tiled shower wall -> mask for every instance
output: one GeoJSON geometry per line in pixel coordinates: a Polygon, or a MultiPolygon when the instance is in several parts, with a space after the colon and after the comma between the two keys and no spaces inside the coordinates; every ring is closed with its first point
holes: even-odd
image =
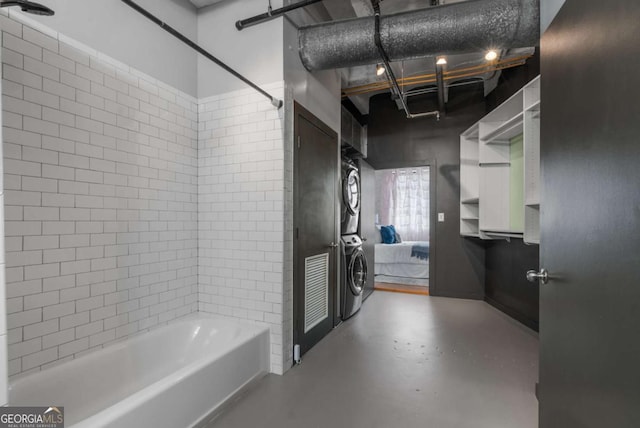
{"type": "MultiPolygon", "coordinates": [[[[271,329],[271,367],[273,372],[282,373],[287,369],[287,355],[283,356],[284,342],[290,330],[283,331],[283,322],[287,316],[283,312],[283,275],[284,269],[285,169],[282,109],[276,110],[266,98],[252,90],[241,90],[202,100],[199,107],[199,286],[199,309],[204,312],[227,316],[269,325],[271,329]]],[[[284,82],[278,82],[263,87],[279,99],[284,99],[284,82]]]]}
{"type": "MultiPolygon", "coordinates": [[[[198,225],[197,100],[45,28],[33,28],[0,14],[2,33],[2,72],[7,271],[7,291],[9,375],[14,375],[39,369],[197,310],[198,301],[197,278],[198,225]]],[[[239,291],[212,280],[202,290],[213,295],[229,295],[228,306],[210,297],[202,306],[212,311],[269,322],[278,315],[273,290],[281,279],[276,255],[282,248],[256,243],[255,248],[246,246],[255,232],[280,233],[277,223],[283,212],[274,209],[281,195],[270,180],[267,156],[276,156],[276,141],[271,151],[219,154],[230,147],[212,148],[211,157],[240,160],[241,156],[255,160],[242,165],[224,167],[233,181],[212,183],[212,190],[229,185],[229,199],[207,201],[224,217],[211,219],[213,229],[222,221],[229,232],[219,238],[210,237],[212,255],[225,257],[215,244],[237,239],[229,254],[251,256],[250,265],[239,263],[221,265],[222,272],[208,270],[209,276],[238,281],[239,291]],[[238,302],[253,297],[264,306],[245,307],[238,302]],[[243,277],[237,278],[234,270],[243,269],[243,277]]],[[[254,145],[253,137],[247,134],[242,141],[254,145]]],[[[225,180],[212,172],[207,178],[225,180]]]]}

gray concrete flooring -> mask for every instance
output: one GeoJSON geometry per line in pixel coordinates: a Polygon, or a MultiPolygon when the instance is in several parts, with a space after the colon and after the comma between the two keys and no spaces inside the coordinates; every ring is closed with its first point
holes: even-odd
{"type": "Polygon", "coordinates": [[[536,428],[538,424],[538,406],[534,393],[538,370],[538,339],[534,333],[483,302],[383,292],[377,291],[366,302],[359,314],[339,326],[304,356],[302,364],[293,368],[283,376],[269,375],[234,403],[206,428],[290,427],[386,428],[536,428]]]}

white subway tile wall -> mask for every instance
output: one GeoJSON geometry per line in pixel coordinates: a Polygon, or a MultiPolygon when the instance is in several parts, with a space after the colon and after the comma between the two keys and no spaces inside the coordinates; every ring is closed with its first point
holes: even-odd
{"type": "MultiPolygon", "coordinates": [[[[8,387],[7,389],[8,379],[7,338],[7,309],[5,271],[6,267],[4,225],[4,192],[0,193],[0,405],[4,406],[8,404],[8,387]]],[[[0,169],[0,182],[2,181],[2,173],[0,169]]],[[[3,189],[3,185],[0,184],[0,189],[3,189]]],[[[0,149],[0,159],[2,156],[0,149]]]]}
{"type": "MultiPolygon", "coordinates": [[[[241,90],[201,100],[199,106],[199,183],[198,187],[199,241],[199,311],[270,325],[271,332],[271,368],[274,373],[283,373],[291,365],[286,365],[283,323],[284,219],[285,197],[284,146],[282,109],[276,110],[266,98],[252,90],[241,90]]],[[[281,100],[284,96],[284,81],[262,86],[281,100]]]]}
{"type": "MultiPolygon", "coordinates": [[[[32,28],[18,18],[1,14],[4,176],[6,223],[6,275],[9,375],[33,372],[198,310],[198,101],[150,77],[42,27],[32,28]]],[[[262,190],[263,200],[250,200],[251,188],[235,182],[236,174],[246,174],[246,183],[260,175],[255,192],[276,173],[267,169],[267,156],[276,156],[275,120],[270,120],[271,129],[262,129],[263,124],[234,123],[248,143],[256,137],[244,129],[267,132],[274,152],[242,153],[247,161],[237,171],[225,163],[222,169],[240,192],[229,200],[208,203],[214,208],[234,207],[228,231],[247,233],[263,229],[263,240],[272,238],[266,233],[281,233],[273,208],[281,194],[274,186],[262,190]]],[[[234,265],[224,265],[224,279],[233,277],[228,269],[242,271],[247,277],[236,278],[238,288],[229,288],[234,299],[260,298],[265,306],[244,307],[239,304],[222,313],[269,322],[278,315],[273,303],[268,302],[264,285],[278,279],[278,267],[266,255],[268,251],[278,251],[269,244],[252,250],[242,245],[227,251],[235,257],[234,265]],[[251,257],[251,269],[238,261],[245,256],[251,257]],[[250,273],[259,269],[266,274],[259,279],[250,273]],[[264,251],[264,259],[258,258],[258,251],[264,251]]],[[[229,243],[228,232],[209,239],[229,243]]],[[[208,298],[205,307],[210,310],[217,303],[208,298]]],[[[248,114],[259,114],[256,104],[249,108],[248,114]]],[[[229,153],[232,159],[239,160],[240,153],[229,153]]],[[[245,106],[235,106],[239,117],[245,106]]],[[[219,176],[212,171],[205,179],[219,176]]],[[[210,256],[220,255],[213,247],[210,256]]]]}

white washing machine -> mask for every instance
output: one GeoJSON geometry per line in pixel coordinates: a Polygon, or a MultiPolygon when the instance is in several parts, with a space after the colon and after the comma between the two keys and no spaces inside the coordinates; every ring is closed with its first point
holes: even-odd
{"type": "Polygon", "coordinates": [[[362,240],[355,234],[353,235],[346,235],[341,237],[341,253],[342,257],[341,264],[341,318],[345,320],[351,317],[358,312],[362,304],[364,290],[368,273],[367,262],[365,255],[362,249],[362,240]]]}

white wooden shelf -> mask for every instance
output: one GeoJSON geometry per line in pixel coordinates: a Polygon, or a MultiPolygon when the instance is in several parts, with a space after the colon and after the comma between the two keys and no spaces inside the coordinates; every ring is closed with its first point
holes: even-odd
{"type": "MultiPolygon", "coordinates": [[[[461,177],[466,177],[461,182],[460,196],[461,200],[460,207],[460,212],[461,218],[474,218],[479,217],[479,180],[480,168],[478,163],[479,157],[479,147],[478,143],[479,133],[479,124],[475,124],[466,131],[461,137],[461,160],[460,171],[461,177]]],[[[460,220],[460,231],[461,235],[469,237],[479,237],[479,221],[460,220]]]]}
{"type": "Polygon", "coordinates": [[[526,244],[540,244],[540,205],[541,201],[540,188],[540,113],[541,109],[540,88],[540,76],[524,87],[524,105],[526,106],[524,114],[524,199],[525,203],[524,214],[524,223],[525,227],[523,239],[526,244]]]}
{"type": "Polygon", "coordinates": [[[488,144],[511,144],[511,139],[523,133],[523,112],[519,112],[517,115],[500,125],[493,131],[485,135],[482,140],[488,144]]]}
{"type": "Polygon", "coordinates": [[[539,112],[540,110],[540,106],[541,102],[539,99],[532,104],[525,108],[525,111],[534,111],[539,112]]]}
{"type": "Polygon", "coordinates": [[[523,239],[525,243],[530,244],[540,244],[540,205],[534,206],[525,206],[525,230],[523,239]]]}
{"type": "Polygon", "coordinates": [[[477,139],[479,136],[479,127],[478,123],[476,123],[466,131],[461,136],[472,139],[477,139]]]}
{"type": "Polygon", "coordinates": [[[460,236],[487,239],[505,239],[518,238],[535,245],[540,242],[540,122],[539,115],[541,107],[540,96],[540,77],[533,80],[492,112],[461,134],[461,155],[460,236]]]}

